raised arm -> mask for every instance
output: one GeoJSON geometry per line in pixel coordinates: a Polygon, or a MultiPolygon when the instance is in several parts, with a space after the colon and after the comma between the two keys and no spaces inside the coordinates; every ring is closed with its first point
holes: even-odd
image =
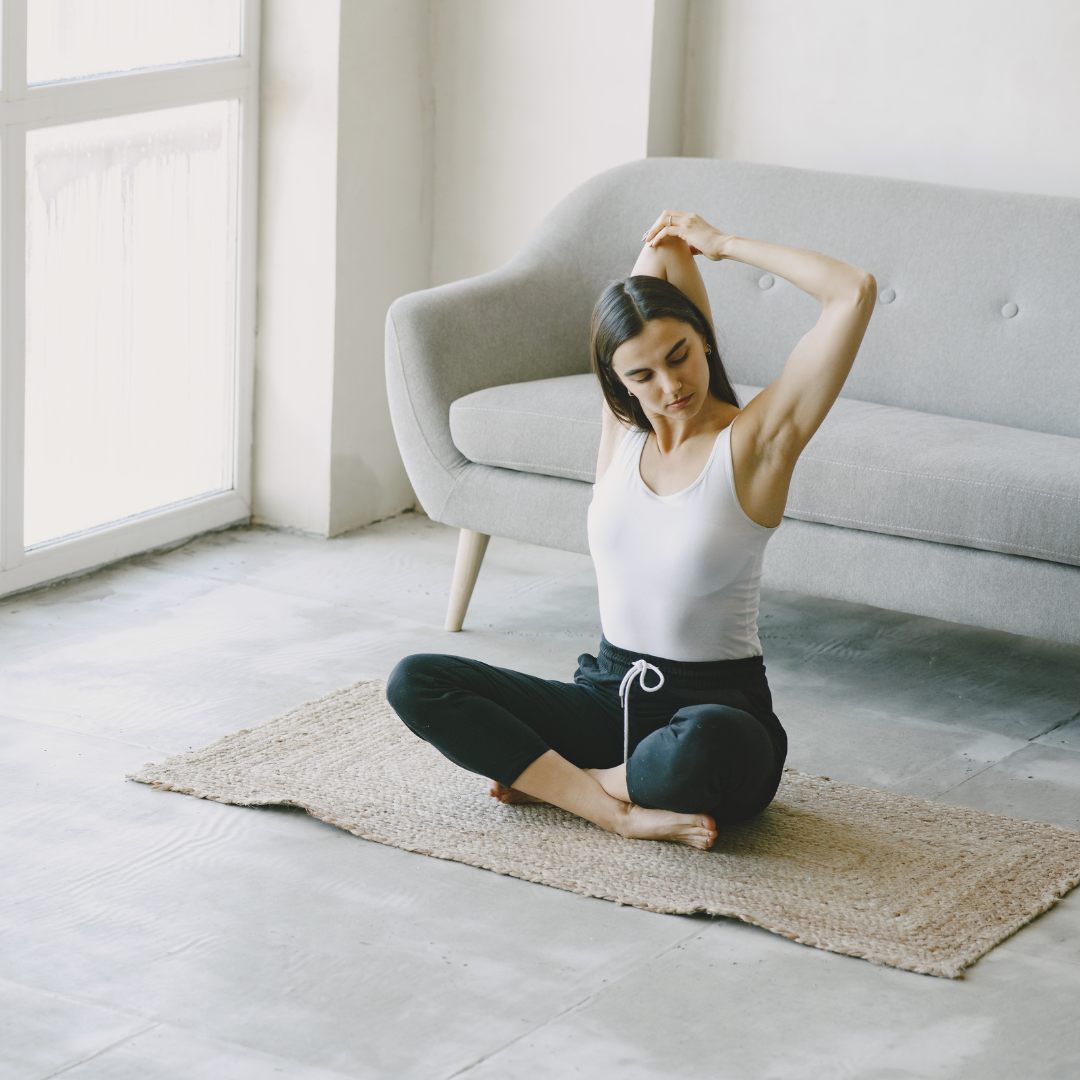
{"type": "Polygon", "coordinates": [[[673,236],[713,260],[726,259],[743,262],[786,279],[822,303],[822,310],[817,322],[794,347],[779,378],[748,403],[731,435],[737,494],[745,512],[756,522],[769,527],[779,524],[786,502],[788,487],[797,459],[832,407],[850,371],[877,299],[874,276],[859,267],[807,250],[751,240],[722,233],[694,214],[666,211],[644,237],[648,246],[663,248],[673,236]]]}
{"type": "Polygon", "coordinates": [[[742,262],[784,278],[821,302],[823,308],[816,325],[803,336],[791,353],[779,377],[744,410],[769,456],[784,458],[791,467],[836,400],[853,363],[874,307],[876,284],[872,275],[863,269],[811,251],[737,237],[720,232],[695,214],[665,212],[646,235],[647,246],[661,250],[669,244],[668,237],[677,237],[712,260],[727,259],[742,262]]]}

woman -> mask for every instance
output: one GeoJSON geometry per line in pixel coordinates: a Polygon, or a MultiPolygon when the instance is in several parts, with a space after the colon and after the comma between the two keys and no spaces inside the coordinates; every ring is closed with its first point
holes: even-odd
{"type": "Polygon", "coordinates": [[[744,820],[766,807],[777,791],[786,753],[786,734],[773,712],[756,626],[761,565],[765,544],[780,523],[795,462],[835,401],[851,368],[873,309],[876,283],[867,271],[813,252],[725,235],[694,214],[666,210],[648,232],[631,277],[608,287],[595,307],[592,330],[593,363],[605,396],[596,483],[589,511],[589,536],[598,582],[603,637],[597,657],[582,655],[573,684],[545,680],[458,657],[416,654],[399,662],[388,683],[387,698],[407,725],[458,765],[493,779],[491,794],[504,803],[549,802],[626,837],[670,840],[707,850],[719,825],[744,820]],[[788,280],[822,303],[820,318],[793,350],[780,377],[740,410],[718,353],[708,297],[693,257],[740,261],[788,280]]]}

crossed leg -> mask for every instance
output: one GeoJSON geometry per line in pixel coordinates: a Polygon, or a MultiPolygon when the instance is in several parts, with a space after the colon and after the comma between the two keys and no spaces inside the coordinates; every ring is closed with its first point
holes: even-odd
{"type": "Polygon", "coordinates": [[[461,767],[497,779],[491,793],[501,801],[516,803],[528,800],[547,802],[630,838],[671,840],[707,849],[715,838],[715,823],[707,813],[678,813],[661,809],[647,809],[611,795],[593,776],[552,747],[561,747],[583,762],[608,759],[621,731],[611,740],[590,696],[578,686],[541,679],[463,658],[427,654],[407,657],[394,669],[387,687],[388,700],[408,727],[461,767]]]}

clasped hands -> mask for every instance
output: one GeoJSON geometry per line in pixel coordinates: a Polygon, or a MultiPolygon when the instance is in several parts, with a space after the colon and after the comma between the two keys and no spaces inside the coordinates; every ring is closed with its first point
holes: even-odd
{"type": "Polygon", "coordinates": [[[701,254],[714,261],[725,258],[725,243],[731,237],[712,226],[697,214],[669,210],[665,210],[650,229],[644,234],[642,241],[654,248],[660,245],[666,237],[672,236],[680,238],[687,243],[693,255],[701,254]]]}

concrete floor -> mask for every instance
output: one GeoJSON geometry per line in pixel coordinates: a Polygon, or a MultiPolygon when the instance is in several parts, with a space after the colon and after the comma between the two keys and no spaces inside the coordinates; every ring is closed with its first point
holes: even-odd
{"type": "MultiPolygon", "coordinates": [[[[656,915],[365,842],[296,811],[221,806],[123,780],[133,768],[256,723],[362,677],[384,677],[403,653],[448,650],[565,679],[580,652],[594,650],[599,634],[594,578],[588,558],[493,539],[464,633],[449,637],[440,628],[456,542],[454,532],[411,513],[330,542],[262,530],[233,530],[0,604],[3,837],[0,912],[0,1074],[4,1080],[166,1078],[594,1078],[626,1080],[1062,1077],[1080,1075],[1080,891],[984,958],[962,982],[915,975],[815,950],[731,920],[656,915]]],[[[791,734],[790,765],[847,780],[1080,829],[1080,649],[841,603],[767,593],[760,625],[778,712],[791,734]]]]}

